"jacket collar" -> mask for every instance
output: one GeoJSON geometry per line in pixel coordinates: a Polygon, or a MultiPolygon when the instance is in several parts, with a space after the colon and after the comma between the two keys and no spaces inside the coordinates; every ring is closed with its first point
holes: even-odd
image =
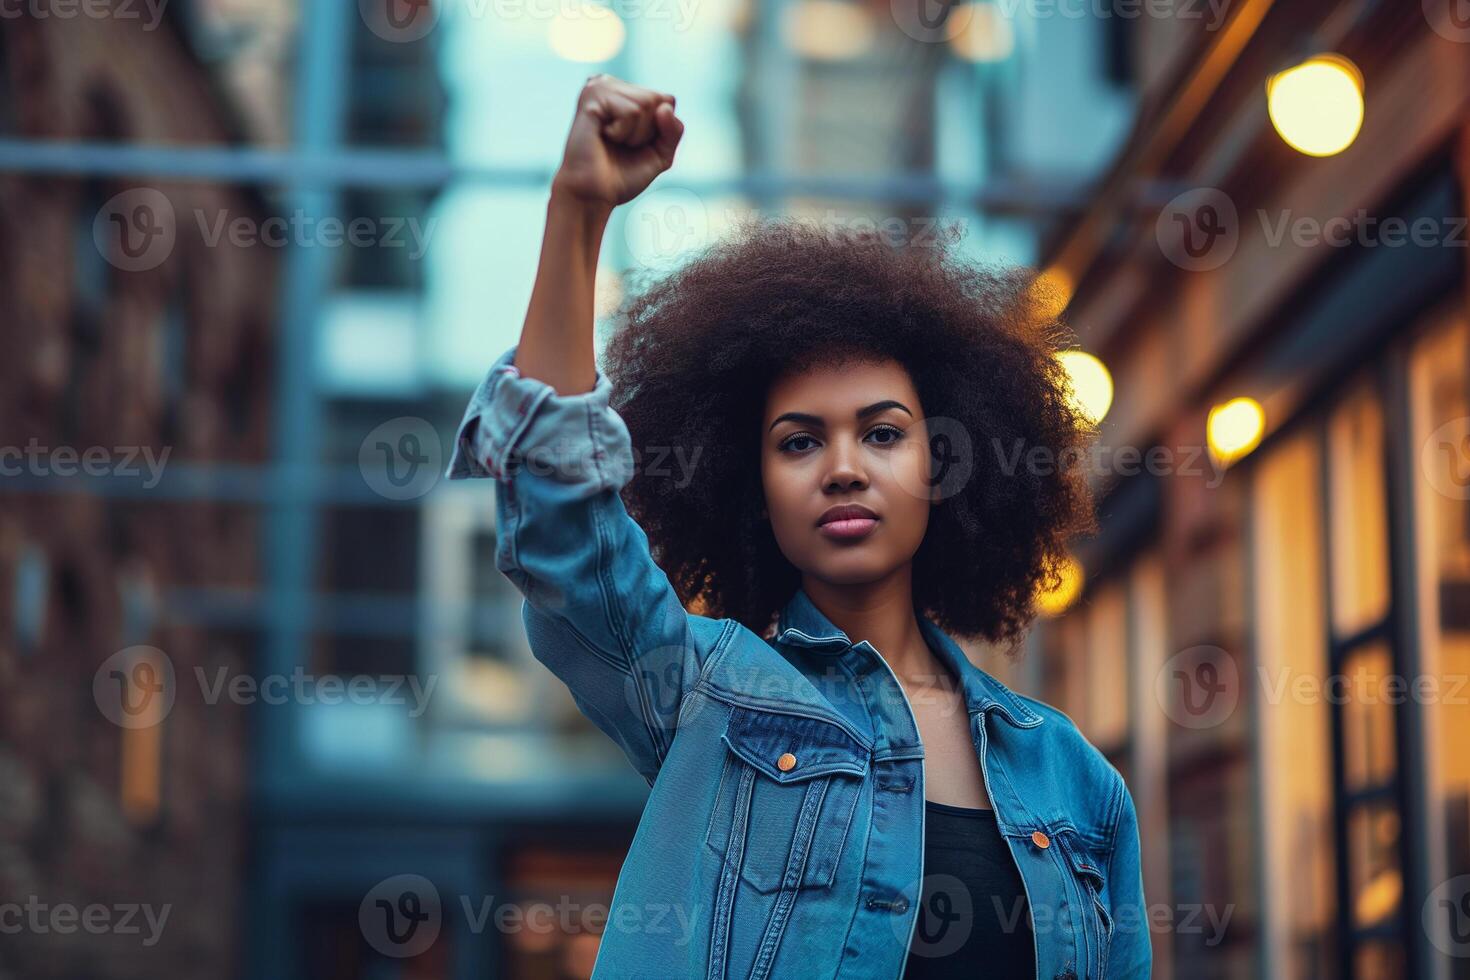
{"type": "MultiPolygon", "coordinates": [[[[918,614],[919,626],[932,649],[960,679],[970,713],[994,710],[1013,725],[1023,728],[1034,727],[1042,722],[1043,716],[1028,707],[1004,685],[971,662],[954,640],[925,615],[918,614]]],[[[818,609],[802,588],[798,588],[779,615],[775,639],[779,642],[806,648],[819,653],[837,656],[856,645],[818,609]]]]}

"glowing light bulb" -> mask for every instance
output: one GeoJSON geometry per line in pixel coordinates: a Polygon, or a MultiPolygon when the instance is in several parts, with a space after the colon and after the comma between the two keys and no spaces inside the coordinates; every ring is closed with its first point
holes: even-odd
{"type": "Polygon", "coordinates": [[[1334,155],[1348,148],[1356,139],[1364,120],[1363,78],[1355,63],[1337,54],[1320,54],[1273,76],[1267,80],[1268,112],[1274,127],[1284,141],[1304,154],[1321,157],[1334,155]]]}
{"type": "Polygon", "coordinates": [[[1109,371],[1102,361],[1093,354],[1081,350],[1071,349],[1056,354],[1071,382],[1073,407],[1095,424],[1101,422],[1109,410],[1114,394],[1114,385],[1109,371]]]}
{"type": "Polygon", "coordinates": [[[1055,589],[1038,591],[1036,598],[1036,608],[1041,615],[1049,617],[1059,616],[1069,608],[1081,593],[1084,580],[1084,570],[1074,557],[1066,556],[1058,570],[1061,576],[1060,584],[1055,589]]]}
{"type": "Polygon", "coordinates": [[[1207,438],[1209,449],[1213,457],[1224,465],[1228,465],[1250,453],[1259,444],[1264,428],[1264,410],[1258,401],[1248,397],[1238,397],[1211,408],[1207,420],[1207,438]]]}
{"type": "Polygon", "coordinates": [[[548,38],[551,49],[561,58],[578,62],[603,62],[612,58],[622,49],[626,36],[626,28],[620,17],[610,8],[600,3],[578,3],[558,13],[551,23],[548,38]]]}

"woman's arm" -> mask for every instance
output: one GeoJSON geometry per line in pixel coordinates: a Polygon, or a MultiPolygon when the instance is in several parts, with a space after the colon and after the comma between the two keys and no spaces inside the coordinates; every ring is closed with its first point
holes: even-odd
{"type": "Polygon", "coordinates": [[[652,561],[646,536],[625,510],[619,492],[632,476],[633,453],[628,428],[610,405],[611,383],[595,367],[592,333],[592,289],[601,234],[613,206],[633,197],[670,163],[678,136],[668,98],[596,75],[583,90],[564,162],[554,181],[538,274],[520,343],[501,354],[472,397],[453,449],[449,478],[492,477],[496,482],[497,566],[523,594],[522,614],[533,654],[565,682],[582,712],[621,746],[651,785],[671,745],[684,695],[727,630],[725,624],[687,614],[663,571],[652,561]],[[610,142],[622,138],[632,145],[589,147],[586,141],[610,142]]]}
{"type": "Polygon", "coordinates": [[[523,377],[544,380],[561,395],[585,392],[593,388],[595,371],[593,341],[594,282],[601,239],[612,208],[639,195],[657,175],[670,167],[684,127],[674,114],[674,98],[606,75],[593,75],[582,89],[561,165],[553,183],[539,266],[515,362],[523,377]]]}
{"type": "Polygon", "coordinates": [[[1147,980],[1152,970],[1152,950],[1148,911],[1144,896],[1139,832],[1136,811],[1132,796],[1122,778],[1118,775],[1114,815],[1114,843],[1107,869],[1107,878],[1111,895],[1110,914],[1114,923],[1106,970],[1108,976],[1124,980],[1147,980]]]}

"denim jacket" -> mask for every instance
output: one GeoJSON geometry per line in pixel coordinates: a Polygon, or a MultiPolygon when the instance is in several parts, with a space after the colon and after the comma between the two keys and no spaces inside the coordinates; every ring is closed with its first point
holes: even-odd
{"type": "MultiPolygon", "coordinates": [[[[499,357],[469,403],[450,461],[449,478],[492,477],[496,486],[497,566],[523,594],[521,614],[533,655],[566,684],[581,712],[618,744],[652,789],[618,881],[592,976],[599,978],[899,980],[915,933],[924,874],[924,751],[910,703],[884,658],[866,641],[852,643],[799,589],[781,612],[773,637],[764,638],[735,621],[688,613],[651,555],[646,534],[625,510],[619,491],[632,477],[634,461],[628,428],[610,404],[611,383],[599,370],[593,391],[564,396],[516,371],[514,346],[499,357]]],[[[1144,909],[1135,807],[1119,773],[1058,709],[1014,693],[970,662],[953,639],[922,615],[919,623],[931,647],[960,678],[975,748],[998,825],[1025,883],[1039,978],[1140,978],[1150,974],[1151,946],[1144,909]]],[[[970,896],[977,909],[991,897],[970,896]]]]}

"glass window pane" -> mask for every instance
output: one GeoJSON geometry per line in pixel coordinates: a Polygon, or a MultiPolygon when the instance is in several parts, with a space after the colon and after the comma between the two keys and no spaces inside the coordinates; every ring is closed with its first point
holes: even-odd
{"type": "MultiPolygon", "coordinates": [[[[1166,611],[1167,585],[1162,558],[1155,549],[1135,562],[1129,577],[1130,654],[1133,665],[1133,712],[1129,786],[1138,812],[1145,895],[1169,896],[1168,869],[1169,846],[1166,772],[1168,721],[1157,699],[1157,677],[1168,656],[1166,611]]],[[[1164,960],[1162,950],[1156,946],[1156,959],[1164,960]]]]}
{"type": "MultiPolygon", "coordinates": [[[[1161,675],[1164,695],[1158,702],[1171,721],[1168,733],[1168,789],[1171,887],[1168,891],[1175,910],[1193,907],[1232,911],[1229,927],[1208,946],[1209,931],[1172,934],[1174,977],[1254,977],[1257,937],[1262,927],[1257,901],[1260,842],[1257,832],[1255,778],[1251,768],[1250,699],[1241,697],[1240,681],[1254,676],[1254,664],[1245,659],[1250,649],[1244,584],[1248,574],[1244,517],[1248,506],[1248,484],[1227,477],[1207,498],[1219,532],[1169,555],[1167,568],[1169,655],[1161,675]],[[1194,706],[1205,705],[1202,715],[1194,706]]],[[[1158,957],[1167,956],[1161,940],[1158,957]]]]}
{"type": "Polygon", "coordinates": [[[1399,860],[1400,817],[1393,805],[1371,805],[1357,808],[1350,816],[1348,822],[1348,858],[1353,921],[1356,927],[1365,928],[1389,921],[1398,913],[1402,897],[1402,878],[1399,860]]]}
{"type": "Polygon", "coordinates": [[[1406,695],[1401,678],[1394,677],[1395,687],[1386,686],[1392,675],[1392,663],[1389,649],[1386,644],[1376,643],[1354,652],[1345,659],[1340,677],[1334,678],[1326,691],[1329,699],[1342,701],[1344,783],[1349,792],[1384,785],[1392,780],[1396,771],[1394,722],[1395,702],[1406,695]]]}
{"type": "MultiPolygon", "coordinates": [[[[1419,591],[1417,603],[1422,636],[1421,659],[1426,683],[1433,683],[1440,696],[1423,698],[1425,768],[1428,775],[1429,866],[1441,877],[1431,881],[1431,885],[1470,873],[1470,755],[1462,747],[1470,744],[1470,700],[1465,679],[1470,678],[1470,440],[1470,327],[1458,311],[1420,339],[1411,354],[1411,445],[1419,451],[1412,489],[1419,591]]],[[[1450,948],[1452,923],[1445,917],[1439,947],[1450,948]]],[[[1470,960],[1460,960],[1464,976],[1470,976],[1470,960]]]]}
{"type": "Polygon", "coordinates": [[[1106,753],[1115,750],[1126,740],[1129,714],[1125,581],[1120,580],[1098,590],[1087,616],[1087,639],[1083,662],[1087,676],[1086,695],[1088,704],[1084,734],[1106,753]]]}
{"type": "Polygon", "coordinates": [[[1333,629],[1338,636],[1348,635],[1376,622],[1386,614],[1389,605],[1387,523],[1385,484],[1382,403],[1375,385],[1362,381],[1335,411],[1329,421],[1329,468],[1332,526],[1333,629]]]}
{"type": "Polygon", "coordinates": [[[1354,957],[1353,976],[1359,980],[1400,980],[1407,975],[1403,947],[1399,944],[1372,940],[1359,946],[1354,957]]]}
{"type": "MultiPolygon", "coordinates": [[[[433,34],[414,41],[399,39],[392,30],[383,30],[381,23],[369,24],[364,7],[351,11],[350,74],[353,82],[349,89],[344,142],[373,146],[436,148],[443,142],[446,95],[438,68],[440,47],[433,34]]],[[[422,17],[410,3],[401,7],[422,17]]]]}
{"type": "Polygon", "coordinates": [[[1279,930],[1276,945],[1283,950],[1283,977],[1316,977],[1336,974],[1336,894],[1330,705],[1322,699],[1290,696],[1300,679],[1317,682],[1328,673],[1324,615],[1323,544],[1319,473],[1322,459],[1315,439],[1308,433],[1285,442],[1262,461],[1254,481],[1255,519],[1253,523],[1257,614],[1257,650],[1263,683],[1257,691],[1262,775],[1267,885],[1276,913],[1268,918],[1265,928],[1279,930]]]}

